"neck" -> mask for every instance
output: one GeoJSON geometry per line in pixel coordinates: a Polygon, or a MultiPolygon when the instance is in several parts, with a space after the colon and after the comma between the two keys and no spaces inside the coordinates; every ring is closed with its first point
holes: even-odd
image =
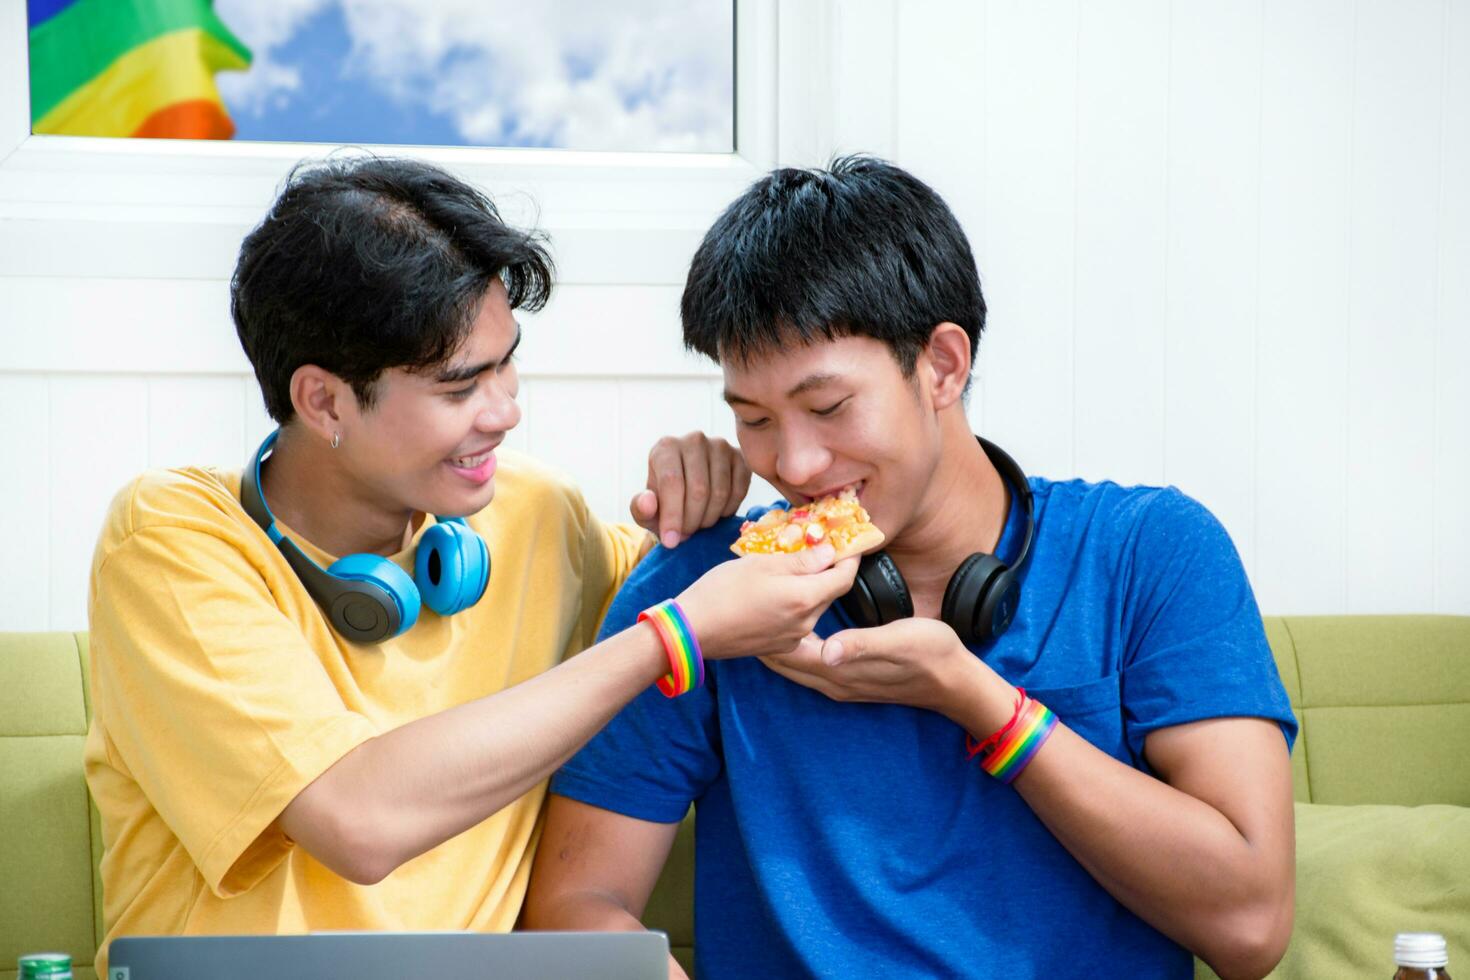
{"type": "Polygon", "coordinates": [[[917,616],[938,618],[946,585],[963,559],[976,552],[994,553],[1003,532],[1010,505],[1010,490],[970,431],[962,412],[956,424],[946,425],[939,462],[911,521],[886,548],[907,583],[917,616]]]}
{"type": "Polygon", "coordinates": [[[423,516],[407,510],[387,509],[366,497],[361,483],[343,465],[342,458],[325,444],[288,426],[283,429],[267,462],[262,465],[261,489],[276,519],[322,550],[336,557],[357,553],[372,553],[388,556],[406,548],[423,516]]]}

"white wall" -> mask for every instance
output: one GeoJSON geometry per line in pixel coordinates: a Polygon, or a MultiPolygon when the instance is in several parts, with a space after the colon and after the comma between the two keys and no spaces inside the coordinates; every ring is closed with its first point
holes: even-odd
{"type": "MultiPolygon", "coordinates": [[[[771,159],[809,164],[835,149],[884,153],[931,182],[952,204],[973,240],[991,308],[971,416],[1035,474],[1175,484],[1209,504],[1233,533],[1267,613],[1470,611],[1470,383],[1470,181],[1470,0],[1240,3],[814,0],[780,9],[780,44],[758,63],[762,87],[781,90],[771,159]]],[[[102,508],[119,485],[143,467],[199,460],[237,466],[269,427],[227,318],[225,281],[239,236],[270,198],[269,168],[239,170],[234,207],[217,206],[180,158],[173,206],[140,204],[128,154],[98,157],[90,172],[45,153],[12,154],[0,174],[0,419],[9,444],[0,462],[0,630],[84,627],[86,569],[102,508]],[[107,207],[76,203],[78,186],[106,187],[107,207]]],[[[656,435],[698,427],[731,433],[715,372],[678,350],[677,300],[684,265],[702,229],[750,173],[734,170],[716,180],[645,173],[670,206],[621,212],[568,175],[528,166],[470,170],[497,194],[519,189],[571,207],[543,214],[565,271],[552,307],[526,321],[523,447],[571,470],[601,514],[616,518],[644,476],[644,452],[656,435]]]]}

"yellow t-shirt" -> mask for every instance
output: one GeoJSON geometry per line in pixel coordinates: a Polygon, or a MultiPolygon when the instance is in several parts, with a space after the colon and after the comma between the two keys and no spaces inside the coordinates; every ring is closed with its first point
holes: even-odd
{"type": "MultiPolygon", "coordinates": [[[[468,522],[487,542],[493,563],[489,586],[479,604],[448,618],[424,608],[411,631],[378,645],[356,646],[340,638],[265,533],[239,504],[239,473],[194,468],[147,473],[122,490],[111,507],[95,553],[90,588],[91,669],[94,715],[85,751],[87,781],[102,817],[104,917],[107,942],[117,935],[297,933],[322,930],[510,930],[523,903],[545,790],[544,783],[487,820],[405,864],[374,886],[357,885],[326,869],[272,824],[303,788],[359,743],[397,726],[523,682],[591,644],[610,599],[638,559],[646,534],[634,526],[601,524],[572,485],[524,456],[502,452],[494,501],[468,522]]],[[[333,559],[296,535],[291,537],[324,567],[333,559]]],[[[412,574],[413,546],[391,559],[412,574]]]]}

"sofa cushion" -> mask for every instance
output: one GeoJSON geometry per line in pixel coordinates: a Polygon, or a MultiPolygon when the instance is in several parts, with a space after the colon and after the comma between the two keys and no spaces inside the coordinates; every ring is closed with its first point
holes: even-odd
{"type": "Polygon", "coordinates": [[[20,954],[54,949],[71,953],[79,977],[92,962],[96,946],[96,883],[94,859],[99,850],[81,763],[87,723],[84,651],[71,633],[0,634],[0,809],[0,866],[4,871],[0,893],[0,978],[8,977],[20,954]]]}
{"type": "MultiPolygon", "coordinates": [[[[1314,980],[1329,977],[1390,977],[1394,974],[1393,941],[1396,932],[1440,932],[1449,942],[1450,973],[1470,967],[1470,809],[1451,805],[1403,806],[1297,804],[1296,809],[1297,862],[1296,925],[1287,953],[1271,976],[1280,980],[1314,980]]],[[[1201,964],[1197,964],[1197,978],[1216,976],[1201,964]]]]}
{"type": "Polygon", "coordinates": [[[1329,804],[1470,804],[1470,719],[1470,616],[1288,616],[1282,632],[1270,637],[1302,727],[1297,746],[1305,766],[1295,771],[1299,802],[1304,774],[1310,802],[1329,804]],[[1299,691],[1291,691],[1290,668],[1294,667],[1299,691]]]}

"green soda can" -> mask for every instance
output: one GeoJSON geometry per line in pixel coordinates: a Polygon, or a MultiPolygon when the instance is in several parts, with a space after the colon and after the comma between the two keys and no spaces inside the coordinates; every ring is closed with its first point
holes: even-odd
{"type": "Polygon", "coordinates": [[[73,980],[71,955],[62,953],[38,953],[23,955],[18,959],[18,980],[73,980]]]}

